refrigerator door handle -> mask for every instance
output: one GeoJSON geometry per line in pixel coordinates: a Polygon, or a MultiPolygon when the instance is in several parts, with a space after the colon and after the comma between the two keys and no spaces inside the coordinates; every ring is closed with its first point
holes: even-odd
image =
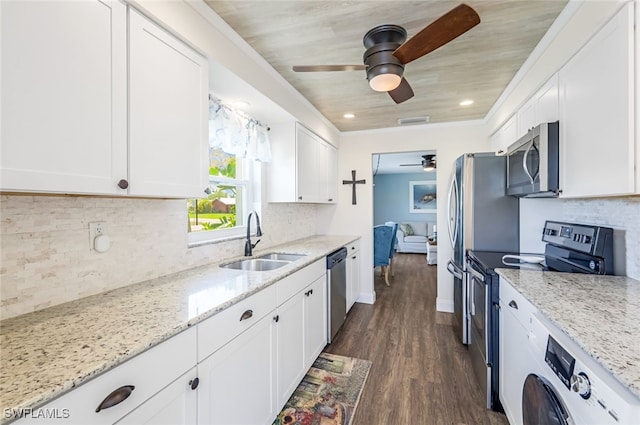
{"type": "Polygon", "coordinates": [[[458,213],[458,209],[457,205],[454,213],[452,214],[451,208],[452,200],[458,198],[458,190],[456,177],[455,170],[451,180],[448,195],[447,205],[448,217],[448,228],[450,240],[453,248],[457,240],[458,213]]]}
{"type": "Polygon", "coordinates": [[[463,278],[463,274],[464,272],[458,268],[452,260],[449,260],[447,264],[447,270],[455,277],[462,280],[463,278]]]}

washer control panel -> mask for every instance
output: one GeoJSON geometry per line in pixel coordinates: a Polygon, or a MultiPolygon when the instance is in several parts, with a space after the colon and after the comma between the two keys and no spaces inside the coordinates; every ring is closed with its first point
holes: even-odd
{"type": "Polygon", "coordinates": [[[624,425],[637,424],[640,416],[640,398],[629,390],[598,362],[580,347],[577,343],[540,313],[535,313],[531,319],[531,326],[529,338],[532,350],[540,362],[540,367],[547,371],[541,375],[548,379],[572,416],[574,423],[582,425],[624,425]]]}

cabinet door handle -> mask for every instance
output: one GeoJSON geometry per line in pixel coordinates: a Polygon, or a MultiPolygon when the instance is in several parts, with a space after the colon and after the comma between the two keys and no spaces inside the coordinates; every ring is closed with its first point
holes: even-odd
{"type": "Polygon", "coordinates": [[[354,261],[357,257],[358,256],[353,256],[352,258],[354,261]]]}
{"type": "Polygon", "coordinates": [[[331,202],[334,200],[331,198],[329,198],[328,201],[331,202]]]}
{"type": "Polygon", "coordinates": [[[273,317],[273,319],[277,324],[279,321],[279,315],[275,315],[277,316],[273,317]]]}
{"type": "Polygon", "coordinates": [[[504,153],[504,150],[498,150],[498,152],[496,153],[500,154],[504,153]]]}
{"type": "Polygon", "coordinates": [[[517,303],[513,300],[511,300],[508,305],[512,308],[517,309],[518,309],[518,307],[517,303]]]}
{"type": "Polygon", "coordinates": [[[127,385],[119,388],[110,393],[100,404],[95,411],[98,412],[116,405],[122,402],[128,398],[136,387],[132,385],[127,385]]]}
{"type": "Polygon", "coordinates": [[[251,318],[253,315],[253,311],[250,309],[248,309],[241,315],[240,320],[241,321],[251,318]]]}
{"type": "Polygon", "coordinates": [[[306,291],[305,293],[305,297],[306,295],[307,297],[310,295],[310,291],[306,291]]]}
{"type": "Polygon", "coordinates": [[[302,200],[303,198],[304,197],[300,196],[299,195],[298,200],[302,200]]]}
{"type": "Polygon", "coordinates": [[[190,381],[189,382],[190,387],[193,391],[194,390],[198,387],[199,383],[199,378],[197,377],[190,381]]]}
{"type": "Polygon", "coordinates": [[[208,187],[204,189],[204,193],[208,195],[210,195],[212,193],[210,188],[208,187]]]}
{"type": "Polygon", "coordinates": [[[312,289],[309,291],[312,296],[313,293],[313,289],[312,289]]]}
{"type": "Polygon", "coordinates": [[[128,187],[128,181],[124,179],[122,179],[118,182],[117,186],[121,189],[127,189],[128,187]]]}

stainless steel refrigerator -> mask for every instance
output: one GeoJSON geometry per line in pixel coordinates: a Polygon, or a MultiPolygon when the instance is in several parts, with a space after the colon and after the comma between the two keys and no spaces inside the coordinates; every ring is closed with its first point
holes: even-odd
{"type": "Polygon", "coordinates": [[[519,252],[519,202],[517,197],[506,196],[506,157],[496,156],[492,153],[469,153],[457,158],[448,193],[448,227],[450,239],[453,249],[453,258],[447,263],[447,268],[454,277],[454,308],[456,332],[463,344],[471,344],[470,329],[471,306],[473,295],[467,281],[465,258],[467,250],[519,252]]]}

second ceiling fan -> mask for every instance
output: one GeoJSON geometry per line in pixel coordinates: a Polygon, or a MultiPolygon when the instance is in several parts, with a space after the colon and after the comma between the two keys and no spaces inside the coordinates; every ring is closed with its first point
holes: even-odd
{"type": "Polygon", "coordinates": [[[316,72],[366,70],[367,78],[372,89],[376,91],[386,91],[397,104],[404,102],[414,96],[413,90],[403,75],[405,65],[433,51],[458,37],[480,23],[480,19],[476,11],[466,4],[461,4],[427,26],[407,41],[407,31],[399,25],[386,24],[375,27],[367,32],[362,40],[366,50],[363,56],[364,65],[321,65],[293,66],[293,72],[316,72]]]}
{"type": "Polygon", "coordinates": [[[426,171],[431,171],[436,169],[437,167],[436,155],[434,154],[428,154],[420,156],[422,159],[420,163],[410,164],[399,164],[399,166],[422,166],[423,170],[426,171]]]}

